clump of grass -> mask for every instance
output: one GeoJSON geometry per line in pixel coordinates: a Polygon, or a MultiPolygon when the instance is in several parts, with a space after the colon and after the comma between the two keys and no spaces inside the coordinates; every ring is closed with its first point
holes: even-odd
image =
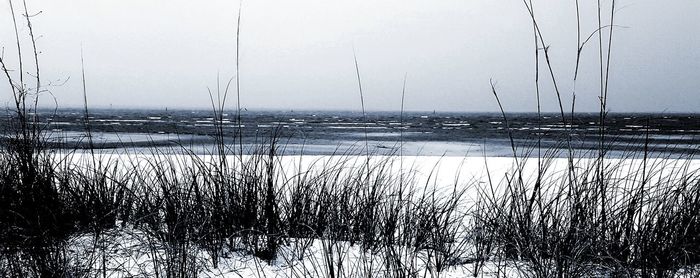
{"type": "MultiPolygon", "coordinates": [[[[511,135],[511,144],[515,166],[500,182],[493,182],[489,177],[489,184],[480,190],[480,198],[484,203],[477,212],[478,226],[487,229],[490,237],[480,239],[483,246],[493,246],[494,252],[501,260],[514,261],[522,273],[543,277],[561,277],[603,275],[670,277],[681,269],[692,269],[697,263],[695,237],[689,235],[697,226],[695,203],[699,184],[697,170],[688,171],[694,159],[693,152],[681,157],[650,157],[647,137],[642,151],[629,151],[614,159],[607,157],[608,148],[615,144],[605,133],[605,126],[615,3],[611,1],[609,25],[602,26],[600,2],[598,3],[599,17],[597,28],[586,40],[582,40],[580,19],[578,17],[579,5],[576,1],[578,39],[572,99],[576,100],[576,83],[579,72],[580,57],[586,43],[597,34],[599,39],[600,67],[600,110],[599,149],[594,152],[575,151],[572,147],[572,135],[564,141],[567,161],[566,167],[559,169],[550,163],[556,155],[549,150],[543,155],[538,144],[536,157],[530,157],[532,149],[520,156],[511,135]],[[607,50],[603,49],[602,31],[608,27],[607,50]],[[536,168],[531,166],[536,158],[536,168]]],[[[567,119],[548,52],[548,46],[540,50],[539,45],[546,45],[536,19],[532,2],[523,1],[532,19],[535,39],[536,73],[535,83],[538,101],[538,117],[540,96],[539,77],[539,52],[544,52],[546,65],[558,100],[562,124],[566,126],[567,119]]],[[[507,117],[493,85],[493,91],[505,120],[507,117]]],[[[575,118],[573,100],[569,115],[572,122],[575,118]]]]}
{"type": "Polygon", "coordinates": [[[60,250],[68,237],[74,230],[72,218],[58,183],[59,174],[45,148],[46,144],[43,131],[44,127],[37,119],[37,103],[30,100],[32,96],[37,98],[42,89],[39,68],[37,48],[27,4],[23,2],[23,16],[26,21],[34,59],[24,59],[15,9],[11,2],[9,2],[15,33],[18,72],[14,73],[4,58],[0,56],[0,67],[5,76],[14,101],[14,109],[9,116],[10,124],[7,137],[3,138],[0,148],[0,165],[3,169],[0,173],[0,244],[2,248],[0,262],[13,272],[7,275],[27,275],[32,274],[46,276],[63,273],[62,261],[64,257],[60,250]],[[27,62],[33,62],[34,73],[30,74],[23,68],[27,62]],[[29,77],[34,79],[36,87],[28,87],[29,77]]]}
{"type": "Polygon", "coordinates": [[[486,196],[482,199],[490,200],[478,218],[489,228],[499,253],[506,259],[528,261],[529,270],[541,276],[584,275],[598,268],[606,269],[611,273],[626,273],[633,276],[640,272],[662,278],[679,269],[697,264],[695,254],[696,238],[691,235],[698,224],[695,213],[699,175],[697,171],[687,171],[692,160],[677,160],[661,157],[637,159],[631,157],[617,159],[607,164],[604,181],[596,181],[597,162],[594,157],[580,160],[575,166],[578,171],[573,184],[567,177],[555,172],[544,176],[539,185],[537,180],[522,183],[506,177],[501,184],[482,191],[486,196]],[[601,204],[596,188],[601,182],[606,183],[608,203],[601,204]],[[600,205],[606,205],[607,217],[603,223],[600,205]],[[538,186],[542,190],[534,199],[530,198],[538,186]],[[607,227],[603,233],[602,227],[607,227]]]}

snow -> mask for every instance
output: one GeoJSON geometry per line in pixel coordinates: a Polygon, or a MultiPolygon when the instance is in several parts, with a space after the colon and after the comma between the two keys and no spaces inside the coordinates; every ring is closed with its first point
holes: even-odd
{"type": "MultiPolygon", "coordinates": [[[[400,246],[387,247],[371,251],[347,242],[318,239],[300,239],[290,239],[282,244],[275,260],[267,262],[241,250],[224,250],[215,263],[210,253],[194,245],[182,247],[192,276],[199,277],[373,277],[396,276],[386,272],[388,252],[399,252],[402,264],[415,274],[422,277],[472,277],[475,266],[472,258],[464,258],[466,263],[450,267],[439,273],[430,267],[430,256],[423,251],[409,252],[400,246]]],[[[69,241],[68,248],[69,263],[75,266],[90,267],[96,274],[104,270],[107,277],[150,277],[161,276],[168,267],[164,262],[170,262],[177,266],[183,265],[174,249],[152,235],[133,227],[117,227],[99,235],[85,234],[74,237],[69,241]]],[[[375,164],[383,161],[391,166],[391,171],[398,173],[403,169],[410,169],[414,184],[437,188],[451,188],[455,186],[485,186],[490,177],[496,185],[508,174],[512,174],[516,162],[522,165],[524,180],[535,178],[538,165],[536,158],[525,161],[504,157],[372,156],[369,164],[375,164]]],[[[363,156],[307,156],[278,156],[275,161],[287,171],[281,174],[290,177],[301,171],[313,171],[322,169],[327,165],[335,165],[344,161],[350,170],[360,168],[368,159],[363,156]]],[[[123,162],[161,159],[175,161],[182,165],[192,163],[192,156],[176,155],[124,154],[98,154],[98,160],[115,162],[120,161],[120,165],[131,165],[123,162]]],[[[487,261],[478,277],[520,277],[525,266],[516,262],[503,262],[487,261]]],[[[668,171],[686,165],[689,171],[700,169],[700,159],[691,160],[685,165],[681,165],[680,160],[657,158],[646,161],[649,171],[668,171]]],[[[641,159],[616,159],[607,159],[605,163],[611,167],[620,167],[621,171],[633,171],[645,162],[641,159]]],[[[550,164],[549,173],[556,176],[567,169],[569,161],[563,157],[541,162],[550,164]]],[[[67,160],[79,165],[89,163],[91,157],[87,154],[76,153],[67,160]]],[[[596,161],[589,159],[578,159],[573,162],[577,167],[584,168],[596,161]]],[[[217,156],[198,156],[202,161],[214,162],[217,156]]],[[[474,188],[467,191],[467,199],[477,195],[474,188]]],[[[238,158],[230,156],[228,161],[233,162],[238,158]]],[[[244,161],[251,157],[245,156],[244,161]]]]}

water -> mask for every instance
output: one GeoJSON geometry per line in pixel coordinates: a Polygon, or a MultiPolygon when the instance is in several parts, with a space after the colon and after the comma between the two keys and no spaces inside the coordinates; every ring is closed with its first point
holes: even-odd
{"type": "MultiPolygon", "coordinates": [[[[571,138],[571,146],[578,150],[595,150],[599,148],[600,130],[598,114],[576,114],[572,122],[568,115],[564,126],[558,114],[545,114],[539,119],[535,113],[508,114],[507,123],[499,113],[428,113],[408,112],[401,118],[399,112],[371,112],[366,115],[366,121],[361,113],[336,111],[245,111],[241,113],[240,129],[236,112],[228,110],[218,122],[210,110],[132,110],[99,109],[90,111],[89,121],[95,147],[106,150],[150,148],[173,149],[184,148],[200,153],[210,152],[215,141],[213,135],[219,130],[224,133],[225,143],[233,147],[237,142],[240,130],[245,150],[267,141],[275,133],[284,154],[318,154],[322,155],[342,153],[362,154],[366,144],[372,153],[387,154],[402,152],[407,155],[488,156],[511,156],[510,135],[520,152],[533,149],[539,145],[542,149],[565,148],[567,139],[571,138]]],[[[700,114],[610,114],[605,122],[606,146],[612,154],[645,150],[666,153],[686,153],[700,150],[700,114]]],[[[85,137],[84,116],[81,110],[40,111],[38,115],[55,148],[84,149],[89,145],[85,137]]],[[[4,130],[8,130],[7,117],[2,124],[4,130]]]]}

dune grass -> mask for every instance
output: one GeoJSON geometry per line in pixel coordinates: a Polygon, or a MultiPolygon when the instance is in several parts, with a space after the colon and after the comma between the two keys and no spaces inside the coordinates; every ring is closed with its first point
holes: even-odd
{"type": "MultiPolygon", "coordinates": [[[[33,51],[34,74],[27,74],[17,31],[19,71],[12,71],[0,56],[0,63],[14,98],[12,113],[8,116],[11,124],[0,147],[0,277],[105,277],[139,275],[158,277],[214,276],[228,257],[252,258],[252,266],[237,271],[263,277],[270,265],[287,265],[282,274],[291,277],[436,277],[457,267],[470,276],[574,277],[595,276],[652,277],[693,276],[700,261],[700,175],[693,152],[680,157],[650,156],[650,152],[629,152],[618,159],[607,158],[604,128],[612,31],[608,39],[607,60],[601,55],[601,86],[600,149],[593,152],[573,150],[569,136],[560,149],[521,149],[511,140],[515,166],[502,177],[488,175],[487,180],[455,181],[449,184],[417,183],[413,168],[404,168],[403,157],[374,156],[369,151],[359,160],[348,154],[334,154],[333,159],[316,161],[307,169],[289,167],[281,162],[279,136],[266,137],[244,156],[239,103],[237,114],[239,129],[231,145],[224,144],[223,117],[228,87],[210,94],[217,132],[211,155],[197,155],[183,148],[184,155],[174,156],[154,147],[148,153],[116,158],[96,152],[58,151],[47,147],[45,128],[37,118],[37,99],[42,90],[36,44],[26,3],[24,9],[33,51]],[[563,168],[553,163],[559,152],[566,152],[567,163],[563,168]],[[36,78],[36,88],[29,87],[25,79],[36,78]]],[[[536,58],[544,51],[548,70],[556,89],[556,81],[542,37],[530,2],[524,2],[533,20],[536,58]]],[[[562,123],[576,113],[566,114],[557,88],[562,123]]],[[[494,86],[493,91],[507,126],[507,115],[494,86]]],[[[598,22],[599,48],[603,54],[602,24],[598,22]]],[[[90,128],[85,90],[85,130],[90,128]]],[[[355,62],[363,110],[364,104],[356,57],[355,62]]],[[[586,40],[581,42],[580,31],[577,63],[586,40]]],[[[240,101],[239,83],[236,79],[236,94],[240,101]]],[[[540,92],[538,75],[536,82],[538,101],[540,92]]]]}

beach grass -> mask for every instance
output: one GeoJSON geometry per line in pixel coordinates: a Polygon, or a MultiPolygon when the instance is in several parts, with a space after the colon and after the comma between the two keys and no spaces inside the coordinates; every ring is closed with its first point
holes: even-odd
{"type": "MultiPolygon", "coordinates": [[[[50,149],[44,125],[37,117],[37,101],[42,88],[37,50],[29,16],[25,16],[34,55],[26,61],[18,44],[18,71],[13,71],[1,57],[0,63],[15,101],[7,120],[11,123],[0,146],[0,277],[207,277],[211,276],[360,277],[439,277],[447,274],[478,277],[655,277],[694,276],[700,261],[700,170],[693,152],[674,157],[648,152],[648,136],[644,152],[630,151],[614,159],[606,157],[607,147],[614,142],[604,136],[610,45],[605,60],[601,57],[600,149],[591,152],[572,148],[571,137],[562,140],[561,148],[541,149],[537,143],[529,149],[518,146],[510,135],[513,167],[500,176],[488,170],[488,158],[484,162],[486,179],[462,179],[459,172],[453,182],[437,181],[440,165],[433,166],[425,179],[418,179],[416,168],[405,167],[403,154],[384,156],[371,154],[365,138],[364,156],[340,153],[310,162],[312,168],[285,164],[280,150],[285,147],[276,131],[244,151],[240,118],[240,91],[236,80],[238,131],[229,145],[222,127],[230,82],[210,94],[215,122],[214,146],[208,155],[198,155],[184,147],[149,148],[134,155],[97,153],[91,141],[87,90],[83,79],[87,151],[50,149]],[[560,151],[565,153],[566,165],[555,163],[560,151]],[[23,68],[33,64],[35,73],[29,75],[23,68]],[[33,88],[26,84],[31,77],[37,81],[33,88]]],[[[539,30],[531,2],[524,2],[533,20],[536,57],[543,51],[554,87],[557,83],[539,30]]],[[[563,124],[575,116],[573,103],[569,115],[564,111],[560,90],[556,89],[563,124]]],[[[503,114],[505,129],[509,130],[506,109],[501,105],[495,84],[492,91],[503,114]]],[[[364,120],[366,116],[357,56],[355,62],[364,120]]],[[[602,23],[597,28],[602,52],[602,23]]],[[[582,47],[580,32],[576,68],[582,47]]]]}

